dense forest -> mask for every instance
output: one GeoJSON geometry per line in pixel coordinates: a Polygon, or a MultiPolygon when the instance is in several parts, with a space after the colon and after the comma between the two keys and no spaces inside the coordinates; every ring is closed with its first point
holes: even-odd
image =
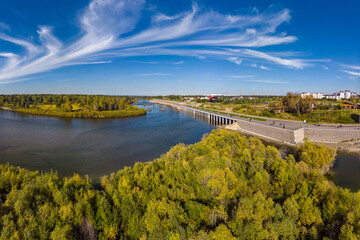
{"type": "Polygon", "coordinates": [[[353,193],[346,189],[336,186],[323,175],[324,167],[332,163],[336,154],[334,149],[307,142],[300,146],[295,155],[290,155],[283,159],[276,147],[266,146],[257,138],[243,136],[238,133],[225,130],[214,130],[211,134],[204,136],[201,142],[188,146],[181,144],[174,147],[166,154],[151,162],[137,163],[132,167],[128,167],[101,179],[101,186],[95,189],[90,179],[75,174],[74,177],[61,179],[53,172],[41,173],[7,165],[0,165],[0,239],[170,239],[342,239],[360,239],[360,193],[353,193]]]}
{"type": "Polygon", "coordinates": [[[24,113],[53,116],[74,117],[123,117],[141,115],[146,114],[146,110],[137,108],[131,105],[134,101],[134,99],[127,97],[114,96],[94,95],[51,95],[46,94],[42,95],[0,95],[0,108],[24,113]]]}

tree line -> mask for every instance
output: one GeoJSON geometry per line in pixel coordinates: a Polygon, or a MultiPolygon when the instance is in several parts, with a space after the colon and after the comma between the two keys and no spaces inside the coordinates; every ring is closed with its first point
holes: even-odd
{"type": "Polygon", "coordinates": [[[80,118],[109,118],[128,117],[142,115],[146,114],[146,110],[142,108],[138,108],[131,105],[136,100],[127,96],[123,97],[119,96],[91,95],[53,95],[45,94],[43,95],[0,95],[0,109],[6,109],[29,114],[63,117],[80,118]]]}
{"type": "Polygon", "coordinates": [[[73,107],[72,104],[78,104],[82,111],[106,111],[123,110],[135,100],[129,97],[97,95],[62,95],[40,94],[38,95],[0,95],[0,107],[13,108],[11,109],[28,108],[36,108],[43,105],[54,105],[62,111],[67,112],[73,111],[73,107]]]}
{"type": "Polygon", "coordinates": [[[95,189],[90,179],[76,174],[72,177],[61,179],[53,172],[41,173],[7,165],[0,165],[0,239],[170,239],[340,239],[360,239],[360,192],[354,193],[333,184],[323,175],[323,168],[334,161],[335,153],[334,149],[307,142],[300,146],[296,154],[282,158],[278,150],[272,146],[266,146],[257,138],[243,136],[238,133],[225,130],[215,130],[210,134],[204,136],[201,142],[188,146],[181,144],[174,147],[167,153],[152,162],[139,163],[102,178],[100,189],[95,189]]]}

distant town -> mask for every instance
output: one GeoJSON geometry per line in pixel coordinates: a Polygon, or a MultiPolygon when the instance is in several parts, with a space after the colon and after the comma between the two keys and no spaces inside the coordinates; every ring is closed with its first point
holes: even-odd
{"type": "Polygon", "coordinates": [[[360,106],[360,100],[356,91],[342,90],[328,95],[322,93],[316,92],[289,93],[285,96],[242,95],[227,95],[219,94],[197,95],[178,95],[158,96],[157,99],[169,100],[186,103],[188,106],[199,107],[208,110],[208,109],[227,112],[231,114],[242,114],[247,116],[268,117],[281,119],[302,121],[311,122],[319,124],[320,122],[349,124],[360,123],[360,116],[359,112],[360,106]]]}
{"type": "MultiPolygon", "coordinates": [[[[247,95],[235,95],[213,94],[209,94],[205,95],[176,95],[162,96],[164,97],[158,96],[162,98],[174,100],[180,100],[188,102],[196,101],[201,102],[212,102],[231,101],[243,99],[244,100],[269,99],[281,99],[281,96],[277,96],[247,95]]],[[[324,94],[320,92],[302,92],[301,94],[293,93],[296,95],[300,95],[304,99],[308,97],[315,99],[324,99],[341,101],[342,100],[358,100],[358,95],[355,91],[345,90],[346,91],[341,90],[341,91],[330,94],[324,94]]]]}
{"type": "Polygon", "coordinates": [[[358,96],[356,92],[352,92],[348,90],[344,90],[346,91],[341,91],[333,93],[334,94],[325,95],[322,93],[320,93],[302,92],[301,95],[302,98],[307,98],[305,97],[311,96],[316,99],[324,99],[322,98],[329,99],[333,99],[340,100],[353,98],[357,98],[358,96]]]}

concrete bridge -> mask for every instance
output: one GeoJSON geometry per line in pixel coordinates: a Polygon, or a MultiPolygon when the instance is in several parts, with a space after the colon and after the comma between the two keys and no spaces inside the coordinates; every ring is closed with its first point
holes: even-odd
{"type": "Polygon", "coordinates": [[[225,128],[229,128],[262,138],[280,142],[284,142],[292,144],[300,143],[307,139],[316,142],[332,143],[336,144],[348,141],[360,140],[360,125],[354,126],[355,125],[339,128],[332,126],[315,126],[312,124],[306,124],[302,122],[282,120],[278,119],[265,119],[265,121],[259,121],[246,119],[236,116],[232,116],[224,114],[207,111],[187,106],[185,103],[180,103],[172,101],[158,100],[151,100],[151,102],[173,107],[197,117],[208,119],[210,124],[219,125],[232,125],[225,128]]]}
{"type": "Polygon", "coordinates": [[[151,100],[151,102],[164,105],[173,107],[184,112],[192,115],[195,117],[199,117],[205,119],[207,119],[210,124],[219,125],[228,125],[233,124],[233,123],[238,121],[238,118],[230,116],[231,115],[222,114],[203,110],[187,106],[183,104],[170,101],[153,99],[155,100],[151,100]]]}
{"type": "Polygon", "coordinates": [[[212,112],[202,110],[190,107],[179,105],[179,109],[186,112],[187,113],[193,114],[195,116],[204,118],[209,120],[209,123],[216,125],[227,125],[232,124],[238,120],[237,118],[229,116],[229,115],[220,114],[212,112]]]}

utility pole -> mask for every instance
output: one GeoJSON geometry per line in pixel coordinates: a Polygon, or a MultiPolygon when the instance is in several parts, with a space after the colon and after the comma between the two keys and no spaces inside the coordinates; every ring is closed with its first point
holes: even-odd
{"type": "Polygon", "coordinates": [[[320,124],[320,112],[318,112],[319,120],[319,126],[320,124]]]}

